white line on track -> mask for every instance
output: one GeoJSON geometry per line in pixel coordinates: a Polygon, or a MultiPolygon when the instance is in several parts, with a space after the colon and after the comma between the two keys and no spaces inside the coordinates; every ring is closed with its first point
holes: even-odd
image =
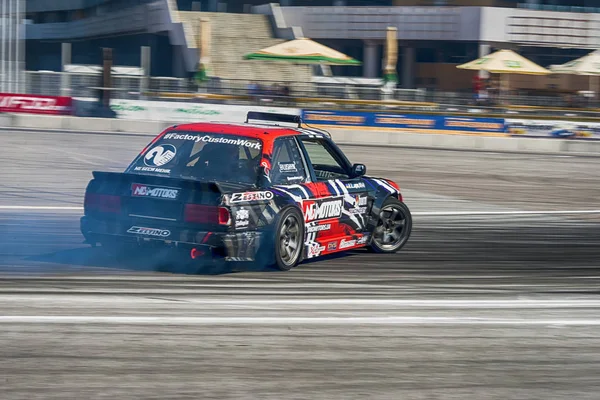
{"type": "Polygon", "coordinates": [[[83,207],[77,206],[16,206],[0,205],[0,210],[53,210],[57,211],[62,210],[66,210],[83,211],[83,207]]]}
{"type": "MultiPolygon", "coordinates": [[[[471,216],[510,215],[514,216],[541,215],[570,215],[593,214],[600,214],[600,209],[595,210],[550,210],[528,211],[523,210],[505,211],[454,211],[412,212],[412,216],[471,216]]],[[[0,210],[15,211],[34,211],[39,210],[62,211],[83,211],[83,207],[77,206],[35,206],[17,205],[13,206],[7,205],[0,205],[0,210]]]]}
{"type": "Polygon", "coordinates": [[[589,214],[600,214],[600,210],[551,210],[535,211],[516,210],[512,211],[451,211],[429,212],[412,212],[412,215],[423,216],[473,216],[480,215],[484,216],[493,215],[566,215],[589,214]]]}
{"type": "Polygon", "coordinates": [[[218,299],[188,299],[189,302],[217,305],[237,305],[244,304],[277,306],[284,305],[313,305],[317,306],[334,305],[360,305],[418,307],[451,308],[506,308],[510,309],[519,308],[600,308],[600,300],[556,300],[552,299],[542,300],[527,300],[523,299],[517,300],[416,300],[408,299],[404,300],[396,299],[354,299],[350,298],[328,299],[286,299],[278,298],[274,299],[257,300],[253,299],[236,300],[218,299]]]}
{"type": "MultiPolygon", "coordinates": [[[[430,300],[408,299],[364,299],[342,298],[320,299],[289,299],[278,297],[258,299],[254,298],[223,299],[186,297],[180,299],[187,303],[191,303],[215,306],[238,306],[242,305],[269,306],[265,308],[278,308],[285,305],[324,306],[343,306],[347,305],[360,306],[380,306],[415,308],[508,309],[574,308],[600,308],[600,300],[578,299],[525,299],[503,300],[468,299],[462,300],[430,300]]],[[[74,295],[67,293],[45,295],[33,294],[25,296],[19,296],[12,293],[8,295],[0,293],[0,302],[10,301],[27,303],[39,301],[46,302],[55,301],[73,301],[79,304],[102,304],[107,305],[113,303],[121,304],[125,302],[129,304],[153,302],[163,300],[155,297],[164,297],[166,302],[178,297],[158,294],[146,297],[139,297],[121,296],[117,293],[109,296],[93,296],[93,293],[82,295],[74,295]]]]}
{"type": "Polygon", "coordinates": [[[600,319],[533,319],[511,318],[479,318],[457,317],[209,317],[133,316],[0,316],[0,324],[101,324],[174,325],[288,325],[293,324],[316,325],[462,325],[513,325],[532,326],[547,325],[596,326],[600,325],[600,319]]]}

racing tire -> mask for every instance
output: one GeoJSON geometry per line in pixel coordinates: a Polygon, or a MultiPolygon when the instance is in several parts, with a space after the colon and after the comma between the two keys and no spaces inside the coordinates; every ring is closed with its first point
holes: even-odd
{"type": "Polygon", "coordinates": [[[273,267],[283,271],[289,271],[302,261],[304,242],[304,219],[302,213],[296,208],[290,207],[283,210],[277,222],[273,237],[274,259],[274,263],[273,267]]]}
{"type": "Polygon", "coordinates": [[[377,253],[394,253],[400,250],[406,243],[411,235],[412,227],[412,216],[407,206],[396,198],[390,197],[382,205],[376,227],[373,231],[370,249],[377,253]]]}

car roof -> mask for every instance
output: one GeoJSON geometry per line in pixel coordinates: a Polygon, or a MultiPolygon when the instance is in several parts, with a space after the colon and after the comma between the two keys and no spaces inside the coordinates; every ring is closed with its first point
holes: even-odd
{"type": "Polygon", "coordinates": [[[193,123],[177,125],[170,128],[167,130],[186,131],[212,133],[229,134],[261,139],[264,141],[271,141],[278,137],[299,135],[306,134],[311,134],[322,135],[317,131],[313,131],[299,128],[285,127],[275,125],[261,124],[251,124],[243,123],[237,124],[227,123],[208,122],[204,123],[193,123]]]}

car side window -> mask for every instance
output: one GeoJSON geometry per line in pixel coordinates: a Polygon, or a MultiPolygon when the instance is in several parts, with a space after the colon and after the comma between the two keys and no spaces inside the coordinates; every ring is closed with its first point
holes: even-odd
{"type": "Polygon", "coordinates": [[[274,145],[271,172],[271,181],[273,185],[282,185],[303,183],[306,179],[306,173],[299,148],[293,138],[282,138],[276,140],[274,145]]]}
{"type": "Polygon", "coordinates": [[[343,163],[338,160],[335,156],[335,154],[323,141],[309,138],[303,138],[302,141],[308,155],[309,161],[314,169],[317,180],[322,181],[332,179],[349,179],[349,175],[343,163]]]}

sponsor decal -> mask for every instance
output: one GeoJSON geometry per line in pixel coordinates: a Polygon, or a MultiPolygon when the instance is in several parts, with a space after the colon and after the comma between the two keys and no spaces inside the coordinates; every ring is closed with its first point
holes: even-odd
{"type": "Polygon", "coordinates": [[[365,189],[366,187],[364,182],[357,182],[355,183],[346,183],[345,186],[348,189],[365,189]]]}
{"type": "Polygon", "coordinates": [[[314,244],[310,244],[308,250],[308,257],[318,257],[321,253],[321,252],[325,250],[325,247],[317,243],[312,243],[314,244]]]}
{"type": "Polygon", "coordinates": [[[296,164],[294,163],[280,163],[278,164],[279,168],[279,171],[282,172],[297,172],[296,164]]]}
{"type": "Polygon", "coordinates": [[[370,235],[368,234],[366,234],[361,237],[361,238],[357,240],[357,244],[362,245],[362,244],[366,244],[369,240],[370,239],[370,235]]]}
{"type": "Polygon", "coordinates": [[[362,196],[356,195],[358,196],[354,196],[354,205],[355,207],[362,206],[366,206],[367,204],[367,198],[366,196],[362,196]]]}
{"type": "Polygon", "coordinates": [[[249,224],[249,210],[243,209],[241,209],[236,211],[236,215],[235,226],[236,228],[240,228],[247,227],[249,224]]]}
{"type": "Polygon", "coordinates": [[[237,228],[241,228],[248,227],[249,225],[249,220],[245,219],[247,220],[236,220],[235,223],[235,227],[237,228]]]}
{"type": "Polygon", "coordinates": [[[341,217],[343,209],[343,197],[331,197],[327,198],[314,200],[308,200],[303,202],[303,210],[305,217],[305,222],[310,222],[319,220],[323,220],[341,217]]]}
{"type": "Polygon", "coordinates": [[[161,173],[166,174],[170,174],[171,170],[171,169],[158,168],[152,167],[139,167],[139,166],[134,168],[134,171],[151,172],[161,173]]]}
{"type": "Polygon", "coordinates": [[[272,192],[268,191],[261,191],[259,192],[233,193],[231,197],[231,203],[258,201],[271,200],[274,196],[272,192]]]}
{"type": "Polygon", "coordinates": [[[270,173],[270,163],[265,160],[263,160],[260,165],[262,168],[263,166],[264,173],[263,177],[264,176],[268,182],[271,182],[270,173]]]}
{"type": "Polygon", "coordinates": [[[331,228],[331,224],[325,224],[321,225],[311,224],[312,225],[308,225],[306,229],[307,233],[312,233],[330,230],[331,228]]]}
{"type": "Polygon", "coordinates": [[[236,219],[239,220],[248,219],[249,217],[249,210],[243,209],[241,209],[236,211],[236,219]]]}
{"type": "Polygon", "coordinates": [[[0,93],[0,112],[24,113],[39,114],[62,115],[67,115],[71,114],[72,104],[72,97],[43,96],[37,95],[20,95],[0,93]]]}
{"type": "Polygon", "coordinates": [[[356,246],[357,242],[356,240],[350,240],[342,239],[340,242],[339,248],[342,249],[348,248],[356,246]]]}
{"type": "Polygon", "coordinates": [[[327,247],[328,252],[329,251],[333,251],[337,249],[337,242],[330,242],[327,247]]]}
{"type": "Polygon", "coordinates": [[[331,179],[335,177],[335,174],[331,172],[320,170],[315,170],[315,174],[318,178],[325,179],[331,179]]]}
{"type": "Polygon", "coordinates": [[[132,192],[132,196],[137,197],[149,197],[156,198],[169,199],[176,200],[179,194],[179,189],[170,188],[164,187],[158,187],[150,186],[143,184],[134,183],[131,188],[132,192]]]}
{"type": "Polygon", "coordinates": [[[349,213],[354,215],[359,214],[365,214],[367,209],[365,206],[367,205],[367,197],[365,196],[355,195],[357,196],[353,196],[353,201],[349,203],[351,203],[353,207],[348,209],[349,213]]]}
{"type": "Polygon", "coordinates": [[[366,207],[356,207],[348,210],[349,213],[354,215],[361,214],[365,214],[366,212],[366,207]]]}
{"type": "Polygon", "coordinates": [[[159,167],[164,165],[168,163],[175,157],[176,153],[176,149],[173,145],[165,144],[154,147],[148,151],[144,157],[144,162],[147,166],[152,167],[159,167]]]}
{"type": "Polygon", "coordinates": [[[208,135],[196,135],[173,133],[169,133],[164,136],[164,139],[193,141],[196,143],[202,142],[207,143],[216,143],[227,144],[245,147],[259,150],[262,148],[260,141],[241,138],[234,138],[220,137],[208,135]]]}
{"type": "Polygon", "coordinates": [[[301,176],[295,176],[293,177],[287,177],[286,180],[289,181],[301,181],[305,178],[301,176]]]}
{"type": "Polygon", "coordinates": [[[164,230],[152,228],[133,226],[129,228],[127,232],[130,233],[148,236],[163,237],[167,237],[171,235],[171,232],[168,230],[164,230]]]}

